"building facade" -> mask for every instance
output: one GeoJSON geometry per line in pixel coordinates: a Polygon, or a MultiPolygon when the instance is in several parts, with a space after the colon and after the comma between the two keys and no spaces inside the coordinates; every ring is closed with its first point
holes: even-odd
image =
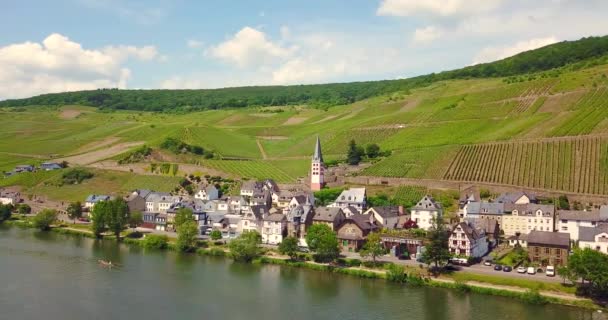
{"type": "Polygon", "coordinates": [[[551,265],[554,266],[562,266],[567,264],[570,248],[570,238],[568,233],[552,232],[532,230],[527,237],[527,248],[530,261],[534,263],[538,263],[543,266],[551,265]]]}
{"type": "Polygon", "coordinates": [[[475,258],[479,258],[485,255],[489,250],[487,238],[484,230],[475,228],[473,225],[465,222],[460,222],[452,230],[449,240],[449,247],[450,253],[455,255],[475,258]]]}
{"type": "Polygon", "coordinates": [[[430,229],[432,225],[434,220],[438,217],[442,216],[443,212],[441,205],[435,201],[431,196],[427,195],[419,201],[414,207],[410,208],[411,215],[411,219],[417,224],[419,228],[426,230],[430,229]]]}

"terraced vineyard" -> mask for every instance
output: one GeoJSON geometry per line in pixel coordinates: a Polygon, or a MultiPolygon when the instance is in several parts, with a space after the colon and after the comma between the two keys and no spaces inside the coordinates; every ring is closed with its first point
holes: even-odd
{"type": "Polygon", "coordinates": [[[599,137],[582,137],[533,142],[526,142],[498,143],[462,146],[444,175],[443,179],[463,181],[495,183],[545,189],[561,190],[571,192],[593,194],[608,194],[608,139],[599,137]]]}
{"type": "Polygon", "coordinates": [[[232,174],[242,178],[259,179],[271,178],[279,182],[293,182],[297,177],[289,174],[268,162],[266,161],[258,161],[256,160],[252,161],[230,160],[206,160],[200,163],[204,166],[232,174]]]}
{"type": "Polygon", "coordinates": [[[592,132],[595,127],[608,117],[608,88],[605,87],[592,90],[582,97],[571,109],[575,112],[568,120],[568,121],[551,132],[551,136],[567,136],[588,134],[592,132]]]}

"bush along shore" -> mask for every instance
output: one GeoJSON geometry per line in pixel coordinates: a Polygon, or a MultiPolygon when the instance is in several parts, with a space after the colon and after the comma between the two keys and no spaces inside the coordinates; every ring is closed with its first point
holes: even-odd
{"type": "MultiPolygon", "coordinates": [[[[566,295],[562,298],[534,289],[527,289],[516,287],[498,286],[499,288],[470,284],[464,281],[447,278],[433,278],[422,268],[407,267],[391,263],[375,263],[353,259],[345,259],[341,258],[331,263],[321,263],[310,261],[313,255],[301,253],[297,255],[297,259],[286,258],[278,255],[272,250],[260,248],[258,255],[248,262],[250,263],[286,266],[347,275],[370,279],[381,279],[413,287],[425,286],[449,289],[464,293],[485,294],[513,298],[532,304],[544,304],[551,303],[597,310],[606,310],[587,299],[579,298],[574,296],[570,298],[566,295]]],[[[120,240],[123,244],[137,246],[147,250],[166,250],[180,252],[175,240],[166,236],[150,234],[144,235],[138,232],[127,232],[120,240]]],[[[197,248],[183,254],[195,254],[203,256],[211,256],[235,258],[223,241],[201,240],[197,242],[197,248]]],[[[52,228],[49,231],[62,234],[78,236],[109,241],[116,241],[116,236],[107,234],[100,239],[87,229],[75,228],[63,224],[52,228]]],[[[7,225],[23,228],[36,228],[29,218],[18,219],[14,218],[3,223],[7,225]]]]}

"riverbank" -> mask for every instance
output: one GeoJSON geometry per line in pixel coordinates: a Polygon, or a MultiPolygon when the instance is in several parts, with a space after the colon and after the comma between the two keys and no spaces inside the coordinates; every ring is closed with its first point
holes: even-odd
{"type": "MultiPolygon", "coordinates": [[[[475,280],[463,280],[450,275],[443,275],[439,277],[432,277],[422,268],[416,268],[388,263],[383,265],[379,268],[369,268],[361,265],[360,261],[356,259],[339,259],[337,264],[327,264],[308,261],[293,261],[286,257],[279,255],[274,251],[265,249],[263,255],[253,261],[254,264],[268,264],[310,269],[312,270],[342,274],[371,279],[382,279],[393,282],[401,283],[407,286],[425,286],[452,289],[464,293],[469,292],[514,298],[527,303],[536,304],[544,304],[548,303],[572,306],[593,310],[604,310],[601,306],[595,305],[591,299],[578,297],[573,294],[546,290],[539,290],[530,282],[524,287],[481,282],[479,278],[475,280]]],[[[193,254],[205,256],[229,256],[230,252],[224,245],[210,241],[205,241],[193,254]]],[[[51,228],[52,232],[90,238],[96,238],[89,230],[64,226],[51,228]]],[[[31,223],[27,220],[10,220],[5,224],[19,227],[28,228],[33,227],[31,223]]],[[[125,237],[120,242],[129,245],[143,247],[143,240],[125,237]]],[[[175,246],[170,242],[165,250],[176,250],[175,246]]],[[[103,239],[113,241],[116,237],[109,235],[103,239]]],[[[537,286],[543,286],[539,282],[537,286]]]]}

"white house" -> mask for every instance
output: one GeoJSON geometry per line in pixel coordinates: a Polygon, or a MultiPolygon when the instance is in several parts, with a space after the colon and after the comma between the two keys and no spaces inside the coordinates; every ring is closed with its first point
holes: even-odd
{"type": "Polygon", "coordinates": [[[241,228],[242,232],[253,231],[253,230],[257,231],[261,233],[261,229],[263,224],[263,220],[268,214],[267,208],[264,206],[251,206],[249,210],[244,213],[241,223],[241,228]]]}
{"type": "Polygon", "coordinates": [[[214,185],[210,185],[205,188],[201,188],[195,193],[194,197],[198,199],[205,200],[214,200],[219,199],[219,191],[214,185]]]}
{"type": "Polygon", "coordinates": [[[608,210],[590,211],[580,211],[558,210],[558,232],[569,233],[571,240],[575,241],[579,240],[579,227],[596,227],[601,222],[608,222],[608,210]]]}
{"type": "Polygon", "coordinates": [[[383,206],[381,207],[372,207],[363,213],[365,215],[369,214],[373,215],[375,220],[381,224],[383,228],[390,229],[394,229],[398,227],[398,223],[402,214],[403,216],[403,207],[397,206],[383,206]]]}
{"type": "Polygon", "coordinates": [[[152,192],[147,195],[146,200],[146,212],[152,212],[165,213],[174,203],[181,201],[180,197],[170,195],[169,193],[152,192]]]}
{"type": "Polygon", "coordinates": [[[578,235],[579,237],[579,242],[578,244],[580,249],[589,248],[599,251],[603,253],[608,254],[608,225],[604,224],[594,227],[579,227],[578,235]]]}
{"type": "Polygon", "coordinates": [[[275,213],[267,216],[263,219],[263,224],[261,229],[262,243],[275,245],[281,243],[284,237],[287,233],[287,217],[283,214],[279,213],[275,213]]]}
{"type": "Polygon", "coordinates": [[[514,192],[510,193],[504,193],[495,199],[495,203],[516,204],[523,204],[536,203],[537,201],[536,196],[523,192],[514,192]]]}
{"type": "Polygon", "coordinates": [[[20,201],[20,193],[18,192],[4,191],[0,191],[0,204],[7,205],[13,205],[13,206],[19,203],[20,201]]]}
{"type": "Polygon", "coordinates": [[[90,195],[86,198],[84,206],[85,208],[92,209],[95,205],[96,204],[101,201],[107,201],[111,199],[111,197],[106,195],[96,195],[92,194],[94,195],[90,195]]]}
{"type": "Polygon", "coordinates": [[[362,213],[366,208],[367,203],[366,202],[366,188],[352,188],[343,191],[334,202],[328,206],[331,207],[336,207],[345,208],[351,206],[357,209],[358,213],[362,213]]]}
{"type": "Polygon", "coordinates": [[[481,229],[477,229],[465,222],[459,222],[453,229],[449,239],[449,249],[451,254],[462,256],[477,258],[484,256],[488,251],[488,242],[486,236],[485,231],[481,229]]]}
{"type": "Polygon", "coordinates": [[[434,201],[433,197],[427,195],[419,201],[414,207],[410,208],[411,215],[411,219],[416,222],[419,228],[426,230],[429,230],[431,227],[434,219],[443,215],[443,210],[440,204],[434,201]]]}
{"type": "Polygon", "coordinates": [[[501,228],[504,232],[505,236],[510,236],[518,234],[527,234],[533,230],[555,232],[554,223],[555,206],[531,203],[528,204],[519,204],[505,205],[505,209],[506,213],[502,216],[501,228]]]}

